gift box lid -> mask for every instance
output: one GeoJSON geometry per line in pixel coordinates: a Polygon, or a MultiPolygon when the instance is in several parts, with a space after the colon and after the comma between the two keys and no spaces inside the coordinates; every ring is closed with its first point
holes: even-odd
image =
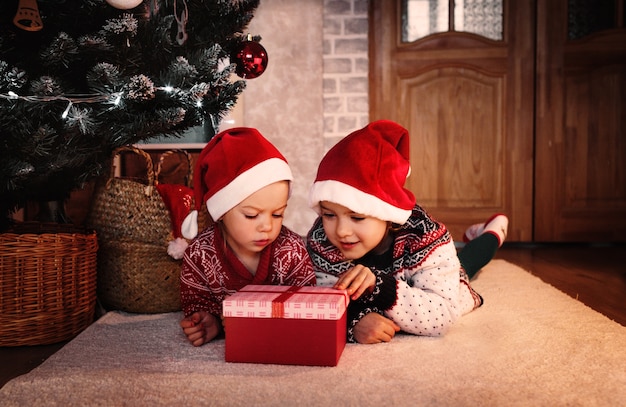
{"type": "Polygon", "coordinates": [[[308,286],[303,287],[266,285],[247,285],[240,290],[223,301],[223,317],[281,318],[294,319],[307,319],[338,320],[345,312],[350,299],[346,290],[338,290],[333,288],[308,286]]]}

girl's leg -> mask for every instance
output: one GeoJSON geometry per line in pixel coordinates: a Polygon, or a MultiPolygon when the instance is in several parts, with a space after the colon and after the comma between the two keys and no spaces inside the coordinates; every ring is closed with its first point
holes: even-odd
{"type": "Polygon", "coordinates": [[[498,213],[489,218],[485,223],[473,225],[468,228],[464,235],[464,240],[466,244],[458,254],[461,264],[470,279],[484,266],[492,259],[498,249],[503,243],[506,237],[508,229],[508,218],[503,214],[498,213]]]}
{"type": "Polygon", "coordinates": [[[493,258],[499,247],[499,240],[493,233],[485,233],[468,242],[459,252],[458,257],[462,266],[470,279],[493,258]]]}

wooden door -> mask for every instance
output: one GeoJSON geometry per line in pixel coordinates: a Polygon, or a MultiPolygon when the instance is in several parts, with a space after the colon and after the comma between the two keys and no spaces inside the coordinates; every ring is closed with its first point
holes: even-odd
{"type": "Polygon", "coordinates": [[[552,0],[538,3],[537,50],[537,86],[535,208],[535,241],[626,241],[626,31],[624,27],[625,10],[624,1],[552,0]]]}
{"type": "MultiPolygon", "coordinates": [[[[429,8],[434,3],[449,3],[446,28],[414,40],[406,37],[407,5],[412,0],[377,0],[370,3],[370,120],[387,119],[396,121],[407,128],[411,135],[411,159],[412,171],[407,185],[415,194],[419,203],[434,217],[447,225],[455,240],[459,241],[468,225],[483,221],[496,212],[505,212],[510,218],[508,241],[530,241],[532,237],[534,60],[534,0],[505,1],[495,13],[500,13],[501,19],[491,38],[475,33],[482,32],[480,27],[454,31],[459,27],[453,4],[463,2],[420,1],[429,8]]],[[[445,13],[436,17],[447,19],[445,13]]]]}

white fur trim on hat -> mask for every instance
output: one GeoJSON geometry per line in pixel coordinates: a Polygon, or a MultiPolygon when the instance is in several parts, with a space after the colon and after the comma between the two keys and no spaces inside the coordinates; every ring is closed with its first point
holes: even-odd
{"type": "Polygon", "coordinates": [[[181,228],[181,233],[184,237],[188,239],[192,239],[196,237],[198,233],[198,226],[197,222],[198,216],[198,210],[193,210],[186,216],[182,223],[181,228]]]}
{"type": "Polygon", "coordinates": [[[240,174],[228,184],[208,199],[206,203],[207,207],[212,218],[217,221],[228,211],[237,205],[255,192],[273,183],[284,180],[293,181],[293,176],[287,162],[279,158],[270,158],[254,166],[240,174]]]}
{"type": "Polygon", "coordinates": [[[413,210],[405,210],[392,205],[373,195],[364,192],[351,186],[341,182],[333,180],[325,180],[314,183],[310,191],[309,198],[309,206],[321,215],[320,201],[326,201],[338,204],[348,208],[356,213],[374,217],[386,221],[390,221],[394,223],[402,225],[407,221],[413,210]]]}

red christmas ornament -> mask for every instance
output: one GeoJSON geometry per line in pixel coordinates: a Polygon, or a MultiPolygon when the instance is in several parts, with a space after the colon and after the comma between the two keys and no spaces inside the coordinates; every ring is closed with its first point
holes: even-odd
{"type": "Polygon", "coordinates": [[[236,71],[237,75],[245,79],[252,79],[261,75],[266,69],[268,62],[268,57],[265,48],[258,42],[250,40],[247,40],[242,42],[240,46],[235,50],[231,56],[231,62],[236,63],[236,71]]]}
{"type": "Polygon", "coordinates": [[[127,10],[131,9],[138,6],[138,5],[142,3],[143,0],[106,0],[107,3],[112,6],[118,9],[127,10]]]}

